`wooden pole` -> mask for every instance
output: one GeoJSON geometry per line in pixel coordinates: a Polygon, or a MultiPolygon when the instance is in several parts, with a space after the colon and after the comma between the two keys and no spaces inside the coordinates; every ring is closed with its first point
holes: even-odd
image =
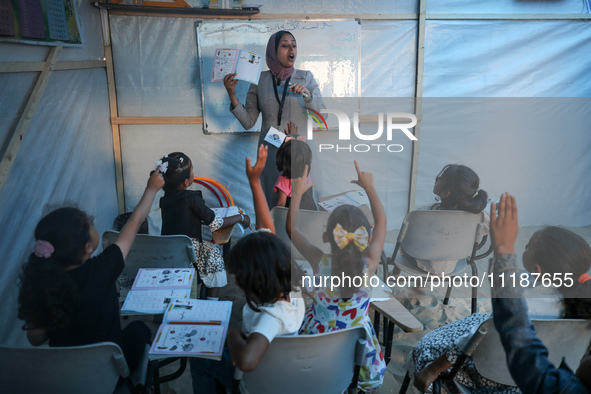
{"type": "MultiPolygon", "coordinates": [[[[426,0],[419,0],[419,13],[417,43],[417,61],[415,97],[415,114],[418,119],[422,119],[422,106],[423,80],[424,58],[425,34],[426,6],[426,0]]],[[[412,142],[412,152],[410,176],[408,211],[409,212],[415,209],[415,202],[417,182],[418,172],[419,148],[420,140],[420,130],[421,122],[418,122],[414,129],[414,134],[417,140],[412,142]]]]}
{"type": "MultiPolygon", "coordinates": [[[[110,113],[111,119],[118,117],[116,88],[112,52],[111,46],[110,33],[108,14],[105,9],[100,9],[103,28],[103,35],[106,66],[110,113]]],[[[119,124],[111,122],[112,132],[115,167],[116,189],[119,215],[125,212],[125,202],[124,183],[122,165],[122,156],[119,124]]]]}
{"type": "Polygon", "coordinates": [[[34,115],[55,65],[58,57],[62,49],[61,45],[50,49],[44,65],[33,89],[29,97],[25,108],[23,111],[0,163],[0,191],[8,177],[11,168],[15,160],[23,140],[34,115]]]}

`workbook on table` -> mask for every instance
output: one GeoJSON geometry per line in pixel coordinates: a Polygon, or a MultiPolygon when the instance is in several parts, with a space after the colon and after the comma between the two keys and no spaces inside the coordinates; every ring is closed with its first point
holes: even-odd
{"type": "Polygon", "coordinates": [[[258,83],[263,63],[263,58],[261,55],[248,51],[236,49],[215,49],[213,69],[212,82],[219,82],[223,81],[226,75],[236,73],[235,79],[243,80],[256,85],[258,83]]]}
{"type": "Polygon", "coordinates": [[[320,198],[318,203],[325,211],[332,212],[337,207],[343,205],[352,205],[358,207],[364,205],[369,204],[369,200],[367,196],[364,192],[360,191],[349,191],[347,192],[322,198],[320,198]]]}
{"type": "Polygon", "coordinates": [[[195,275],[195,268],[143,268],[138,271],[132,287],[128,293],[121,310],[122,315],[147,314],[163,314],[171,299],[177,299],[189,298],[193,279],[195,275]]]}
{"type": "Polygon", "coordinates": [[[163,322],[159,328],[150,350],[149,355],[150,359],[164,358],[174,356],[199,357],[217,360],[221,360],[231,314],[232,306],[232,301],[214,301],[190,299],[177,299],[171,301],[164,314],[163,322]]]}

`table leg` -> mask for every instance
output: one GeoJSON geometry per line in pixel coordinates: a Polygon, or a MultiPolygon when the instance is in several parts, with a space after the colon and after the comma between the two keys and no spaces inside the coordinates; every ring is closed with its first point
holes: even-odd
{"type": "Polygon", "coordinates": [[[378,339],[379,342],[380,324],[380,313],[376,310],[374,308],[374,321],[373,323],[374,329],[376,333],[376,336],[378,339]]]}
{"type": "Polygon", "coordinates": [[[387,333],[385,349],[385,362],[387,366],[389,362],[390,362],[391,358],[392,340],[393,342],[394,323],[390,321],[388,321],[387,329],[387,333]]]}

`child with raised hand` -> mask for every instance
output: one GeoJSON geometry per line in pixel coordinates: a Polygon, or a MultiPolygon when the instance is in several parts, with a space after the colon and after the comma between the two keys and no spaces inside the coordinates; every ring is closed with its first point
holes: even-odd
{"type": "Polygon", "coordinates": [[[234,329],[228,333],[227,345],[221,361],[215,361],[195,358],[190,362],[194,393],[216,393],[215,380],[228,389],[232,388],[233,381],[234,365],[246,373],[255,369],[272,341],[276,336],[296,333],[301,324],[304,314],[304,301],[298,293],[291,292],[292,285],[291,276],[291,257],[289,248],[274,234],[274,228],[267,203],[259,178],[264,167],[267,155],[267,147],[261,145],[258,152],[257,163],[251,167],[250,159],[246,159],[246,171],[252,190],[257,222],[261,230],[248,235],[239,240],[230,253],[228,261],[228,271],[235,276],[236,283],[244,293],[246,300],[243,310],[243,330],[234,329]]]}
{"type": "MultiPolygon", "coordinates": [[[[528,315],[527,305],[522,297],[523,289],[519,286],[508,286],[503,281],[502,276],[519,275],[514,248],[518,230],[517,206],[514,197],[506,193],[501,198],[497,216],[495,202],[491,207],[491,230],[494,247],[494,259],[491,265],[491,271],[495,273],[491,287],[494,323],[506,353],[508,366],[514,380],[524,393],[591,393],[591,355],[587,354],[582,360],[575,374],[564,362],[557,368],[548,360],[548,350],[537,336],[528,315]]],[[[587,261],[585,272],[570,272],[575,278],[574,284],[578,289],[578,297],[589,297],[588,273],[591,255],[589,245],[584,242],[586,247],[579,243],[577,254],[580,260],[587,261]]],[[[538,263],[538,271],[544,274],[544,268],[538,263]]],[[[560,262],[555,260],[554,265],[559,266],[560,262]]],[[[575,303],[582,300],[570,300],[575,303]]],[[[575,245],[571,240],[569,246],[575,245]]],[[[524,252],[524,265],[526,257],[524,252]]]]}
{"type": "MultiPolygon", "coordinates": [[[[567,274],[573,278],[572,284],[566,281],[556,289],[560,298],[557,306],[555,298],[531,298],[526,305],[523,299],[500,300],[492,298],[495,324],[499,321],[513,325],[509,332],[525,323],[528,313],[533,316],[538,308],[544,318],[591,318],[591,281],[586,273],[591,267],[591,249],[585,240],[571,231],[553,226],[549,226],[535,232],[530,239],[523,256],[524,267],[530,272],[544,274],[565,279],[567,274]],[[514,321],[519,321],[519,325],[514,325],[514,321]]],[[[428,388],[439,374],[451,368],[456,362],[461,351],[460,347],[490,315],[475,313],[432,331],[424,336],[408,356],[405,367],[414,377],[414,386],[423,392],[429,392],[428,388]]],[[[495,203],[491,209],[491,230],[495,252],[495,267],[499,272],[504,271],[505,279],[515,272],[518,279],[521,273],[516,273],[514,244],[517,233],[517,214],[514,198],[505,193],[501,198],[501,205],[497,217],[495,203]]],[[[453,380],[478,392],[489,393],[517,393],[521,391],[516,387],[504,385],[481,376],[477,370],[473,358],[468,357],[453,380]]],[[[504,290],[501,280],[496,278],[491,288],[493,297],[521,297],[521,290],[512,289],[506,280],[504,286],[509,288],[504,290]]],[[[524,343],[515,335],[516,342],[512,345],[507,341],[505,348],[512,347],[511,359],[515,358],[515,349],[524,343]]],[[[519,384],[519,379],[514,377],[515,381],[524,392],[531,392],[524,387],[534,387],[541,382],[529,382],[525,385],[519,384]]],[[[532,357],[526,362],[533,366],[538,364],[532,353],[525,352],[532,357]]],[[[523,373],[519,372],[523,381],[525,375],[536,376],[531,372],[523,373]]]]}
{"type": "Polygon", "coordinates": [[[97,256],[91,258],[99,243],[99,235],[93,224],[93,219],[79,209],[70,207],[57,209],[45,216],[36,226],[34,251],[23,268],[19,297],[19,318],[25,321],[23,329],[27,330],[27,338],[32,345],[37,346],[49,341],[49,346],[76,346],[108,341],[120,345],[131,372],[139,365],[146,344],[151,343],[151,332],[142,321],[134,321],[121,330],[116,280],[124,267],[124,260],[131,248],[140,225],[145,220],[157,192],[164,184],[164,180],[158,170],[151,175],[146,188],[140,201],[114,243],[97,256]]]}
{"type": "MultiPolygon", "coordinates": [[[[277,169],[281,174],[278,178],[273,190],[278,194],[277,206],[289,207],[292,194],[292,179],[304,176],[304,169],[307,165],[308,170],[305,174],[307,184],[311,184],[309,173],[311,168],[312,152],[309,146],[302,137],[297,136],[298,127],[291,120],[286,131],[287,137],[276,153],[276,163],[277,169]]],[[[302,198],[300,208],[308,210],[317,210],[316,204],[314,200],[312,186],[306,192],[302,198]]]]}
{"type": "Polygon", "coordinates": [[[358,388],[364,391],[373,391],[381,386],[386,367],[379,343],[368,315],[368,309],[370,302],[370,279],[376,272],[385,240],[386,228],[386,215],[375,188],[372,174],[361,171],[355,161],[358,180],[351,182],[357,184],[365,190],[369,198],[375,225],[372,233],[369,221],[359,208],[348,205],[337,207],[328,218],[327,231],[324,235],[324,242],[329,242],[331,247],[331,255],[326,255],[309,241],[298,229],[299,202],[305,191],[312,186],[305,183],[304,177],[293,180],[292,200],[287,219],[286,230],[296,248],[312,266],[316,278],[351,278],[351,282],[336,288],[319,286],[313,280],[314,288],[312,294],[313,302],[307,310],[303,323],[299,331],[300,334],[313,334],[327,332],[362,325],[366,331],[366,357],[361,368],[358,388]]]}
{"type": "Polygon", "coordinates": [[[202,241],[201,227],[202,223],[208,225],[212,232],[238,223],[247,228],[250,223],[250,218],[246,215],[236,215],[223,218],[217,215],[205,204],[200,191],[186,190],[193,184],[194,176],[192,160],[182,152],[174,152],[161,158],[157,163],[163,172],[165,183],[164,188],[165,194],[160,200],[159,205],[161,209],[162,219],[161,235],[186,235],[192,239],[197,259],[197,267],[200,277],[207,288],[207,295],[209,300],[217,300],[219,295],[219,289],[227,284],[224,261],[220,251],[214,244],[202,241]]]}
{"type": "MultiPolygon", "coordinates": [[[[420,209],[441,210],[460,210],[476,214],[483,213],[481,222],[482,226],[479,236],[482,237],[489,234],[488,226],[489,220],[488,212],[483,211],[487,204],[488,195],[485,191],[479,188],[479,177],[474,171],[465,165],[453,164],[449,164],[442,169],[436,179],[433,191],[439,202],[429,207],[422,208],[420,209]]],[[[458,261],[456,260],[429,260],[415,259],[418,267],[435,274],[449,273],[453,272],[458,261]]]]}

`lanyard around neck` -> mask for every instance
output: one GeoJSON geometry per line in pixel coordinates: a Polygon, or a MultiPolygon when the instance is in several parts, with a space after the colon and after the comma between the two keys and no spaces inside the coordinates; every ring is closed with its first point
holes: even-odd
{"type": "MultiPolygon", "coordinates": [[[[286,96],[289,85],[289,82],[291,77],[288,77],[284,84],[284,87],[281,100],[279,99],[279,95],[277,91],[277,82],[274,76],[272,76],[275,97],[277,102],[279,106],[277,117],[277,124],[279,128],[281,126],[282,114],[286,96]]],[[[280,79],[279,82],[280,84],[280,79]]]]}

